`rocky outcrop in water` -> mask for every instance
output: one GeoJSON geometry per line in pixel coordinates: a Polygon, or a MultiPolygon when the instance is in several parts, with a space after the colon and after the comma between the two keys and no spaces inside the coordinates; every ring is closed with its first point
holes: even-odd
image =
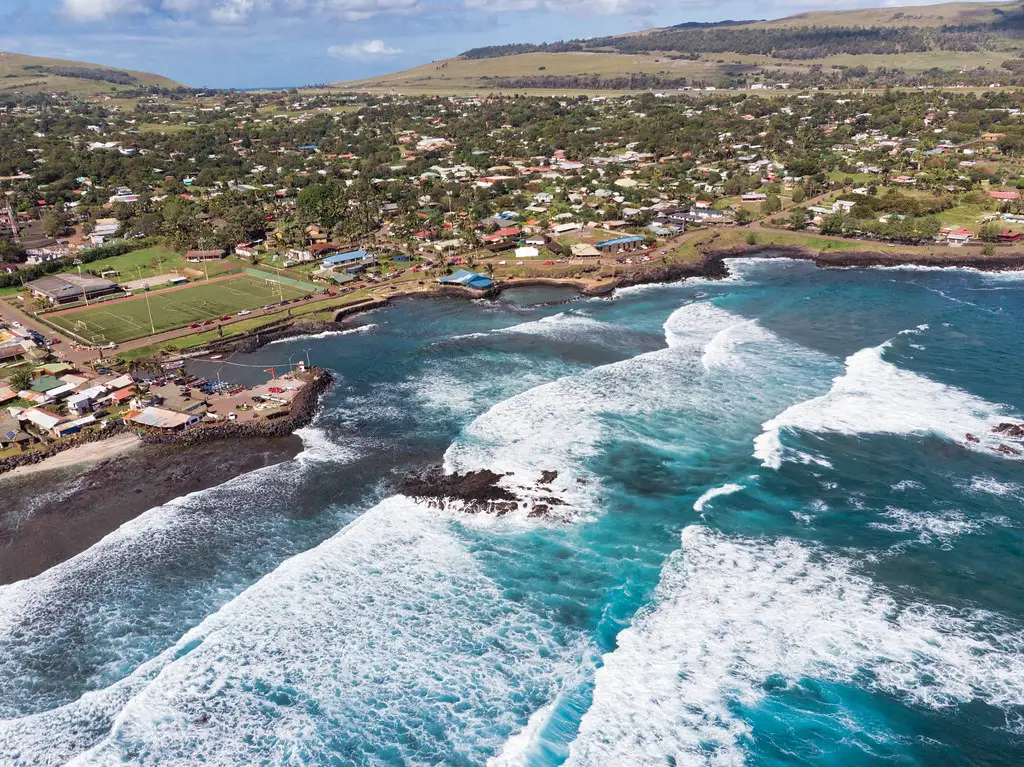
{"type": "Polygon", "coordinates": [[[1014,439],[1024,440],[1024,424],[1005,422],[993,428],[993,432],[1002,436],[1014,439]]]}
{"type": "Polygon", "coordinates": [[[474,514],[482,513],[503,516],[522,509],[527,511],[528,518],[548,517],[555,506],[565,506],[565,501],[550,495],[535,495],[558,477],[558,471],[544,471],[536,488],[524,488],[521,495],[498,483],[506,476],[486,469],[463,473],[445,473],[442,466],[437,465],[408,475],[399,484],[399,491],[410,497],[423,502],[434,508],[456,507],[465,513],[474,514]]]}

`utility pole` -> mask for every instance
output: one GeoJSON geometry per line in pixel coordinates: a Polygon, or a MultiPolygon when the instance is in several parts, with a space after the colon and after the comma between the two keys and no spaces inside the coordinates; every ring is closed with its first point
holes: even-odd
{"type": "MultiPolygon", "coordinates": [[[[83,298],[87,306],[89,306],[88,295],[84,284],[82,284],[82,290],[83,298]]],[[[81,279],[82,273],[81,265],[79,263],[78,268],[78,273],[81,279]]]]}

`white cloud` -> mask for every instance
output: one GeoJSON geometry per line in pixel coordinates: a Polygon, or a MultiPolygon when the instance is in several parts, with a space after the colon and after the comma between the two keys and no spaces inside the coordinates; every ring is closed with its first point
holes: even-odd
{"type": "Polygon", "coordinates": [[[355,42],[345,46],[331,46],[327,51],[329,55],[336,58],[353,59],[383,57],[393,56],[402,53],[400,49],[388,46],[380,39],[355,42]]]}
{"type": "Polygon", "coordinates": [[[649,14],[660,6],[653,0],[464,0],[465,6],[470,9],[491,12],[522,12],[533,11],[560,12],[570,14],[610,15],[633,14],[649,14]]]}
{"type": "Polygon", "coordinates": [[[149,0],[62,0],[60,8],[66,16],[75,21],[84,22],[99,21],[117,15],[135,15],[147,13],[151,10],[149,0]]]}
{"type": "Polygon", "coordinates": [[[84,23],[102,21],[130,15],[161,14],[180,19],[226,25],[242,24],[260,15],[271,16],[276,19],[293,18],[329,18],[357,21],[389,14],[403,14],[419,10],[422,0],[60,0],[60,14],[71,21],[84,23]]]}

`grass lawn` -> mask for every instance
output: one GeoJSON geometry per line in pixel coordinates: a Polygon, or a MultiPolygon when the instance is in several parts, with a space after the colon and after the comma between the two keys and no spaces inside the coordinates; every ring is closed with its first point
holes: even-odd
{"type": "Polygon", "coordinates": [[[273,282],[250,275],[239,275],[220,280],[149,293],[147,298],[142,296],[108,302],[102,305],[47,315],[45,320],[90,343],[122,342],[173,329],[268,304],[305,295],[308,290],[290,285],[273,282]],[[150,310],[152,314],[152,327],[150,323],[150,310]]]}
{"type": "Polygon", "coordinates": [[[88,270],[98,274],[107,270],[115,270],[120,273],[119,279],[114,280],[121,282],[135,280],[170,272],[187,264],[181,255],[162,246],[157,246],[99,260],[83,265],[83,270],[88,270]]]}

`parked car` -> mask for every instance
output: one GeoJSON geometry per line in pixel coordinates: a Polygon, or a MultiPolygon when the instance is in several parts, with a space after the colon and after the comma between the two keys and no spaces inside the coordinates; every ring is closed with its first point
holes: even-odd
{"type": "Polygon", "coordinates": [[[203,325],[207,326],[213,324],[213,320],[211,319],[204,322],[203,321],[203,325]]]}
{"type": "Polygon", "coordinates": [[[251,314],[251,310],[242,310],[237,313],[237,316],[245,316],[251,314]]]}
{"type": "Polygon", "coordinates": [[[49,343],[52,345],[57,345],[61,343],[60,339],[56,337],[54,337],[50,339],[49,343]]]}
{"type": "Polygon", "coordinates": [[[190,330],[191,329],[197,329],[201,327],[200,323],[196,323],[194,322],[189,325],[190,330]]]}
{"type": "Polygon", "coordinates": [[[231,315],[224,315],[220,317],[221,321],[227,321],[231,319],[232,319],[231,315]]]}

